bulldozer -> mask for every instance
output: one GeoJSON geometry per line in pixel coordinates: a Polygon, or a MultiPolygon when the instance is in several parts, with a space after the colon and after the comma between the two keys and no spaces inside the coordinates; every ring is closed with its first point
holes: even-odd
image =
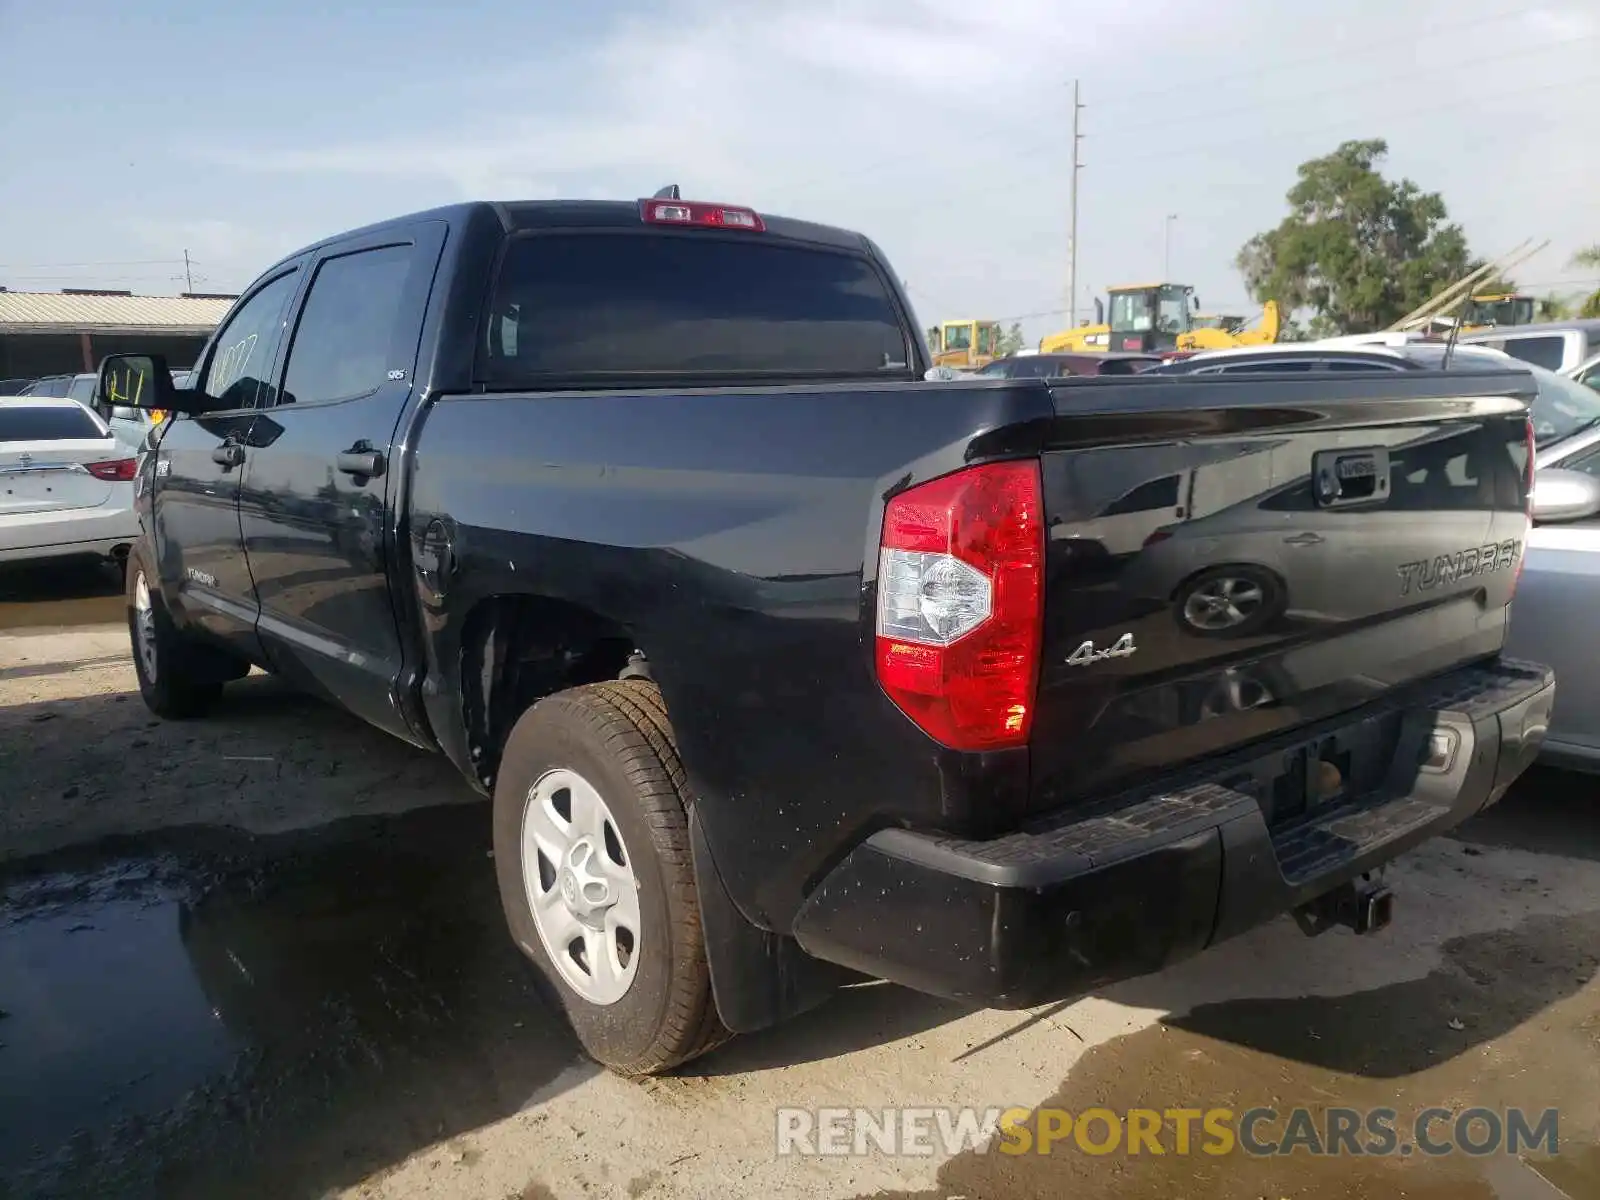
{"type": "Polygon", "coordinates": [[[1269,301],[1258,327],[1246,330],[1246,318],[1200,314],[1192,286],[1165,282],[1118,286],[1109,289],[1110,317],[1107,322],[1104,305],[1097,298],[1095,322],[1045,337],[1040,344],[1040,353],[1129,351],[1196,350],[1276,342],[1280,326],[1277,306],[1269,301]]]}
{"type": "Polygon", "coordinates": [[[933,359],[933,365],[958,369],[975,369],[983,367],[999,356],[1001,329],[999,322],[990,320],[948,320],[928,330],[928,340],[933,359]]]}

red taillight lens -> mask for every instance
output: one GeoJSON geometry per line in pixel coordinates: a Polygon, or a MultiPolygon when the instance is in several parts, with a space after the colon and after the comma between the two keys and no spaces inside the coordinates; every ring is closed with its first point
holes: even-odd
{"type": "Polygon", "coordinates": [[[85,464],[87,470],[97,478],[109,481],[132,481],[136,476],[136,459],[128,459],[110,460],[85,464]]]}
{"type": "Polygon", "coordinates": [[[765,226],[759,215],[750,209],[703,202],[649,199],[639,201],[642,219],[649,223],[737,229],[763,233],[765,226]]]}
{"type": "Polygon", "coordinates": [[[1007,462],[969,468],[902,492],[886,506],[878,572],[876,657],[878,680],[891,699],[933,739],[957,750],[978,751],[1025,745],[1031,728],[1039,664],[1042,619],[1044,535],[1040,473],[1036,462],[1007,462]]]}

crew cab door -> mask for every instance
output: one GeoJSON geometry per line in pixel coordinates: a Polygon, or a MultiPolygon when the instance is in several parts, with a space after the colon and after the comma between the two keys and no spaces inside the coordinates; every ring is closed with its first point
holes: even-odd
{"type": "Polygon", "coordinates": [[[210,399],[216,410],[197,417],[174,415],[164,424],[150,478],[153,543],[164,596],[182,624],[229,644],[248,657],[258,659],[262,652],[256,636],[257,601],[243,552],[238,506],[243,469],[248,459],[252,427],[261,406],[268,402],[287,315],[302,276],[298,264],[292,264],[260,281],[242,300],[212,339],[191,377],[197,390],[210,399]]]}
{"type": "Polygon", "coordinates": [[[309,282],[290,334],[274,405],[258,415],[240,505],[244,544],[260,604],[258,633],[274,669],[398,736],[416,741],[394,698],[405,658],[389,581],[394,544],[392,519],[400,476],[394,459],[396,429],[410,401],[422,322],[446,227],[430,222],[325,246],[307,267],[309,282]]]}

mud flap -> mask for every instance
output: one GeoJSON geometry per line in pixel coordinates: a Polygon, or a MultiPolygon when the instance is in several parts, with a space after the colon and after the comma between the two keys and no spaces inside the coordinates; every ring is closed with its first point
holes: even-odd
{"type": "Polygon", "coordinates": [[[693,862],[714,1000],[723,1024],[734,1033],[747,1033],[767,1028],[824,1003],[843,985],[863,980],[859,974],[807,955],[793,938],[758,928],[743,915],[727,892],[711,856],[696,809],[688,813],[692,842],[693,862]]]}

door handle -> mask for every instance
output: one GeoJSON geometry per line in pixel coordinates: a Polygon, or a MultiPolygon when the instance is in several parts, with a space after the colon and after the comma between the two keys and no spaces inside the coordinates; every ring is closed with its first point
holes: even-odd
{"type": "Polygon", "coordinates": [[[354,476],[375,477],[383,475],[385,467],[384,457],[379,451],[352,451],[340,452],[335,459],[338,471],[354,476]]]}
{"type": "Polygon", "coordinates": [[[1312,532],[1304,532],[1284,539],[1285,544],[1295,546],[1309,546],[1321,544],[1326,539],[1312,532]]]}
{"type": "Polygon", "coordinates": [[[228,468],[242,464],[245,458],[244,446],[229,442],[222,445],[212,450],[211,455],[213,462],[228,468]]]}

